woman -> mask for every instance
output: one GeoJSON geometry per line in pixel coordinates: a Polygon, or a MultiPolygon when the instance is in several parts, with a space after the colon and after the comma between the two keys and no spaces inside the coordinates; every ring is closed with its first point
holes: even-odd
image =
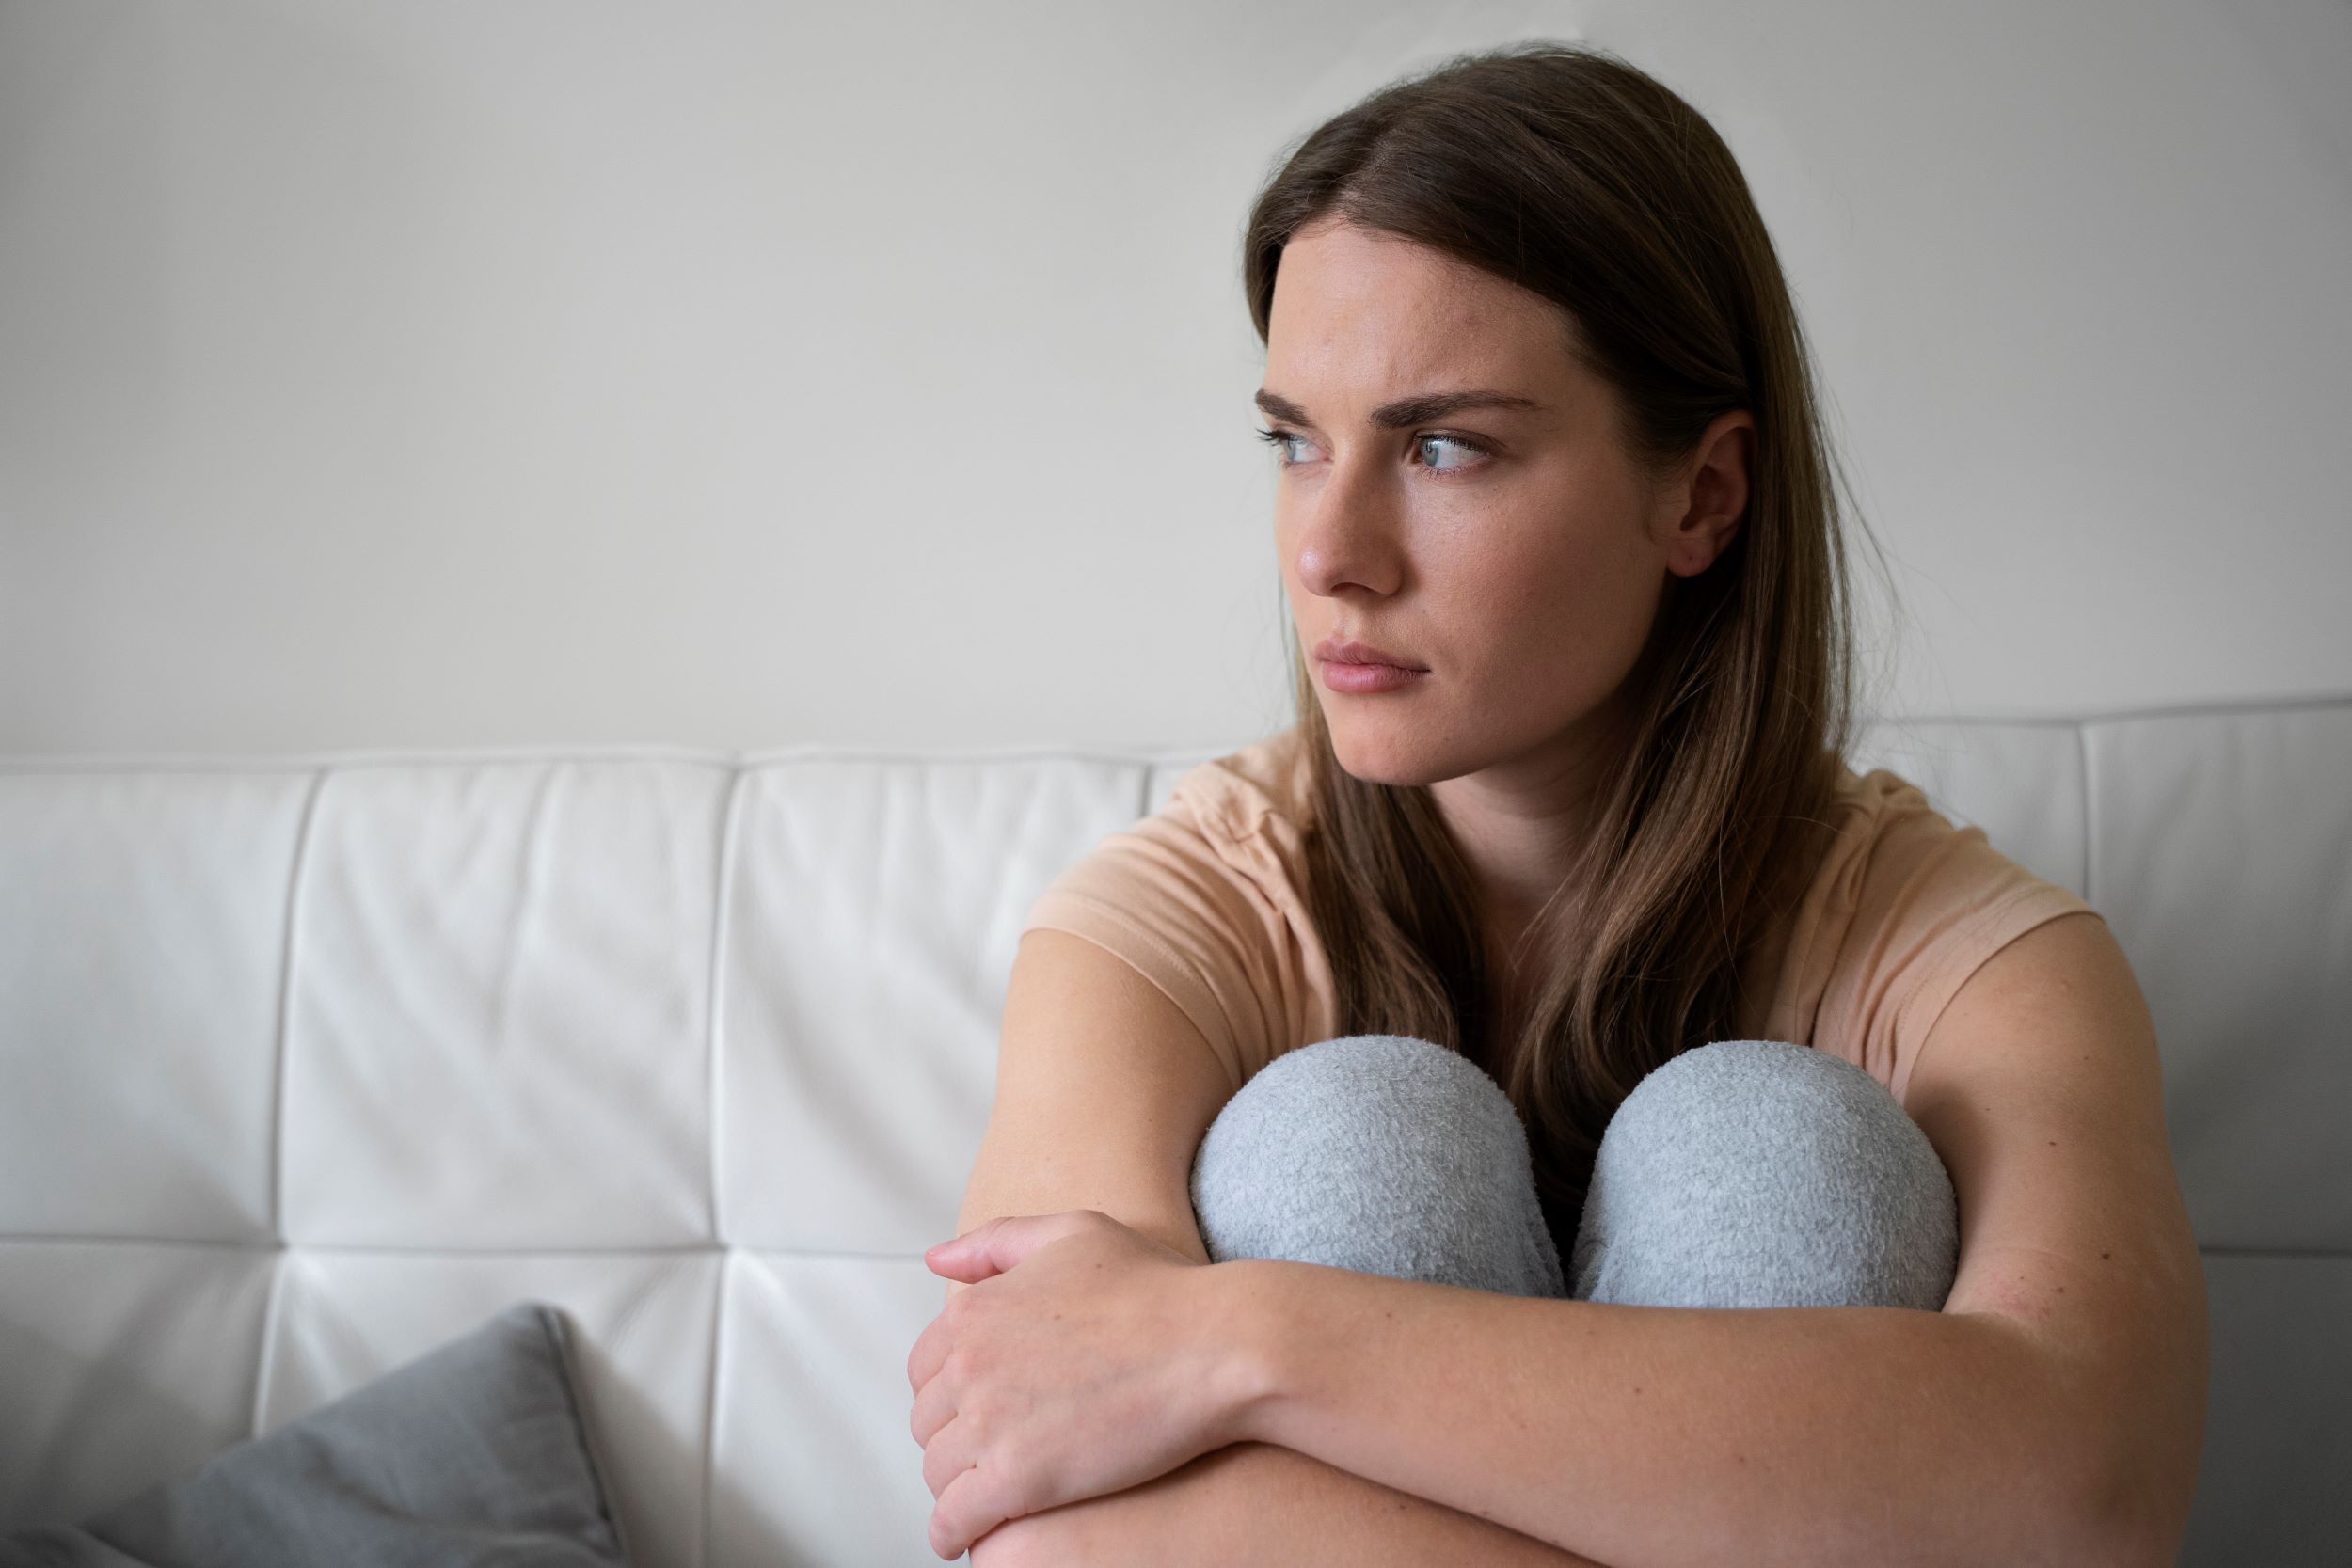
{"type": "Polygon", "coordinates": [[[1799,326],[1767,234],[1728,150],[1676,94],[1607,54],[1539,43],[1458,60],[1380,92],[1311,134],[1259,198],[1247,235],[1246,287],[1268,356],[1258,404],[1279,466],[1275,534],[1301,660],[1295,726],[1185,775],[1165,807],[1073,865],[1034,907],[1008,991],[996,1102],[956,1238],[926,1256],[954,1284],[907,1363],[936,1552],[996,1568],[1026,1562],[2169,1562],[2185,1528],[2204,1414],[2205,1308],[2196,1248],[2167,1152],[2154,1032],[2134,975],[2099,914],[1940,816],[1896,774],[1847,768],[1850,619],[1836,511],[1799,326]]]}

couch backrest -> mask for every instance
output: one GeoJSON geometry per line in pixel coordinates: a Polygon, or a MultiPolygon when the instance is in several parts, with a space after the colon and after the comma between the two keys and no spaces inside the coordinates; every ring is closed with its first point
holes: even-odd
{"type": "MultiPolygon", "coordinates": [[[[522,752],[201,760],[0,759],[0,1525],[81,1516],[343,1391],[526,1296],[565,1307],[587,1338],[589,1416],[614,1449],[619,1507],[649,1564],[932,1563],[903,1361],[943,1297],[919,1251],[950,1235],[991,1102],[996,1023],[1020,922],[1048,879],[1223,747],[1177,753],[522,752]]],[[[1911,777],[1947,812],[2104,912],[2133,959],[2160,1025],[2172,1146],[2205,1256],[2214,1316],[2213,1404],[2189,1561],[2310,1560],[2318,1542],[2351,1540],[2352,1181],[2343,1124],[2352,1098],[2352,699],[2024,722],[1955,720],[1875,723],[1851,759],[1911,777]]]]}

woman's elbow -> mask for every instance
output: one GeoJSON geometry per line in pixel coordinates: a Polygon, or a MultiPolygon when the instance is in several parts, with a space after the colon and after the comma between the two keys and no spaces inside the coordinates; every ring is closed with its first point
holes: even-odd
{"type": "Polygon", "coordinates": [[[2201,1391],[2196,1418],[2169,1425],[2151,1424],[2105,1472],[2104,1484],[2087,1489],[2079,1513],[2081,1549],[2065,1561],[2116,1568],[2170,1568],[2177,1560],[2187,1528],[2197,1477],[2202,1435],[2201,1391]],[[2150,1434],[2154,1433],[2169,1433],[2159,1440],[2150,1434]]]}
{"type": "Polygon", "coordinates": [[[2186,1529],[2195,1483],[2194,1459],[2185,1470],[2179,1465],[2143,1465],[2111,1492],[2093,1523],[2094,1556],[2082,1560],[2119,1568],[2171,1568],[2177,1561],[2186,1529]]]}

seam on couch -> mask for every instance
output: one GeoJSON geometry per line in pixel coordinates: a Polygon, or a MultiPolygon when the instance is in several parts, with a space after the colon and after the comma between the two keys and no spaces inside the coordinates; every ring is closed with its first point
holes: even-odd
{"type": "Polygon", "coordinates": [[[723,1245],[727,1235],[723,1204],[723,1118],[721,1102],[722,1055],[724,1038],[721,971],[729,927],[728,909],[734,876],[744,768],[732,769],[722,804],[713,880],[709,961],[707,970],[706,1006],[706,1108],[707,1171],[709,1234],[714,1243],[723,1245]]]}
{"type": "Polygon", "coordinates": [[[1251,736],[1214,748],[1130,745],[1126,747],[1030,741],[997,744],[906,748],[837,742],[802,742],[765,748],[724,749],[654,742],[578,743],[461,746],[414,746],[208,753],[162,752],[0,753],[0,774],[309,772],[319,769],[400,768],[417,766],[538,765],[576,763],[661,763],[715,769],[758,769],[797,763],[947,765],[1070,761],[1116,766],[1224,754],[1263,736],[1251,736]]]}
{"type": "Polygon", "coordinates": [[[297,952],[297,938],[300,899],[317,806],[328,770],[323,768],[314,773],[306,791],[298,820],[283,907],[283,924],[274,1042],[267,1203],[269,1234],[282,1244],[285,1234],[283,1216],[285,1106],[290,1038],[290,1010],[297,952]]]}
{"type": "Polygon", "coordinates": [[[2074,726],[2077,744],[2080,801],[2080,825],[2082,835],[2082,884],[2084,900],[2097,908],[2099,895],[2096,882],[2097,819],[2092,784],[2092,763],[2088,723],[2078,722],[2074,726]]]}
{"type": "Polygon", "coordinates": [[[737,766],[740,752],[648,742],[458,746],[427,746],[211,753],[137,752],[115,753],[66,752],[0,756],[0,770],[30,772],[306,772],[319,769],[524,764],[660,762],[722,768],[737,766]]]}
{"type": "MultiPolygon", "coordinates": [[[[1199,746],[1104,748],[1047,742],[1024,742],[1005,746],[905,750],[825,744],[731,750],[650,743],[521,747],[408,748],[278,752],[187,753],[0,753],[0,772],[306,771],[316,768],[504,762],[663,761],[716,768],[763,768],[776,763],[812,761],[946,763],[1057,760],[1124,765],[1192,758],[1204,750],[1199,746]]],[[[2352,691],[2296,693],[2269,697],[2223,698],[2077,714],[2010,715],[1936,712],[1859,715],[1863,725],[1890,721],[2005,726],[2050,725],[2352,707],[2352,691]]],[[[1257,736],[1208,750],[1212,755],[1237,749],[1263,736],[1257,736]]]]}
{"type": "Polygon", "coordinates": [[[923,1252],[708,1242],[656,1243],[572,1245],[464,1245],[309,1242],[287,1243],[268,1240],[81,1233],[0,1233],[0,1248],[20,1245],[158,1247],[255,1254],[273,1253],[368,1257],[411,1257],[438,1259],[569,1257],[574,1258],[643,1258],[741,1252],[771,1258],[791,1258],[817,1261],[922,1263],[923,1252]]]}
{"type": "Polygon", "coordinates": [[[287,1071],[290,1059],[290,1012],[298,949],[299,908],[317,807],[328,769],[314,771],[306,789],[296,829],[283,908],[283,926],[274,1040],[269,1137],[267,1144],[267,1226],[276,1258],[258,1330],[248,1422],[248,1436],[259,1436],[272,1380],[274,1345],[286,1271],[283,1210],[287,1071]]]}
{"type": "Polygon", "coordinates": [[[1975,726],[2015,727],[2127,722],[2141,721],[2352,707],[2352,691],[2323,691],[2265,697],[2196,699],[2189,701],[2069,713],[2011,715],[1921,710],[1863,716],[1864,722],[1947,723],[1975,726]]]}
{"type": "Polygon", "coordinates": [[[696,1568],[708,1568],[715,1473],[715,1442],[720,1365],[724,1344],[725,1306],[731,1264],[727,1253],[722,1195],[723,1188],[723,1123],[721,1096],[723,1025],[721,967],[729,930],[728,909],[737,856],[740,801],[746,771],[739,764],[730,775],[722,813],[714,879],[710,958],[707,1001],[707,1064],[706,1103],[709,1213],[712,1240],[721,1251],[713,1291],[710,1360],[705,1393],[699,1506],[695,1515],[696,1532],[688,1556],[696,1568]]]}
{"type": "Polygon", "coordinates": [[[713,1294],[711,1349],[706,1400],[698,1530],[691,1556],[696,1568],[708,1568],[715,1489],[717,1405],[721,1387],[721,1368],[726,1345],[726,1307],[733,1264],[731,1257],[722,1254],[713,1294]]]}
{"type": "Polygon", "coordinates": [[[280,1246],[271,1270],[271,1276],[262,1317],[251,1407],[248,1424],[248,1438],[260,1436],[274,1378],[274,1360],[272,1353],[282,1310],[281,1305],[289,1263],[280,1246]]]}

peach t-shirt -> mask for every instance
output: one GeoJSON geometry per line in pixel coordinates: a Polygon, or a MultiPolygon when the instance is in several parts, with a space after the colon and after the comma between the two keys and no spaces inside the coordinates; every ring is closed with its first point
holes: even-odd
{"type": "MultiPolygon", "coordinates": [[[[1236,1090],[1277,1054],[1337,1034],[1334,989],[1327,961],[1305,904],[1300,802],[1306,798],[1307,762],[1296,726],[1187,771],[1160,810],[1103,839],[1041,894],[1021,929],[1056,928],[1090,940],[1132,964],[1175,1002],[1217,1052],[1236,1090]]],[[[1979,827],[1960,828],[1932,810],[1920,788],[1883,768],[1860,776],[1842,765],[1829,847],[1788,922],[1763,938],[1756,973],[1775,975],[1768,994],[1754,996],[1740,1037],[1808,1044],[1857,1063],[1903,1101],[1915,1055],[1945,1006],[1983,961],[2019,935],[2062,914],[2094,910],[2066,887],[2043,879],[1994,848],[1979,827]]]]}

